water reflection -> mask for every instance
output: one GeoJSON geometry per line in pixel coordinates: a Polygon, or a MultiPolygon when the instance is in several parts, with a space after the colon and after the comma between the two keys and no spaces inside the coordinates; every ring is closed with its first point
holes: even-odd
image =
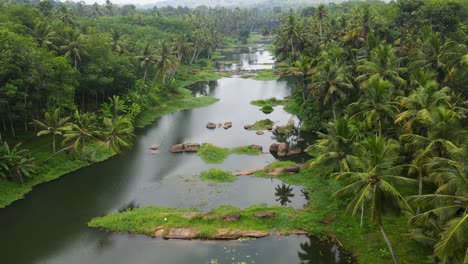
{"type": "Polygon", "coordinates": [[[298,256],[301,264],[318,264],[322,263],[326,264],[333,263],[342,264],[349,263],[353,263],[352,258],[348,255],[342,252],[338,246],[327,241],[320,240],[316,237],[309,237],[309,241],[300,244],[301,251],[298,252],[298,256]]]}
{"type": "Polygon", "coordinates": [[[293,192],[293,188],[289,185],[287,185],[284,183],[281,185],[279,185],[275,187],[275,196],[278,197],[276,200],[278,203],[279,201],[282,206],[286,206],[288,204],[292,202],[289,198],[291,198],[295,196],[296,195],[291,192],[293,192]]]}

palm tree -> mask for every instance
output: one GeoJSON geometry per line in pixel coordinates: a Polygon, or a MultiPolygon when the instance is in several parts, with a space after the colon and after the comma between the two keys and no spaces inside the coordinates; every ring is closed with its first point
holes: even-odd
{"type": "Polygon", "coordinates": [[[316,67],[312,74],[310,83],[311,93],[321,102],[325,105],[332,105],[334,118],[336,119],[335,107],[337,103],[342,102],[347,98],[349,92],[347,91],[353,89],[353,86],[350,80],[349,68],[339,63],[330,61],[316,67]]]}
{"type": "Polygon", "coordinates": [[[125,103],[125,100],[121,99],[120,96],[115,95],[109,98],[109,102],[104,103],[102,106],[102,112],[104,117],[108,118],[115,119],[119,116],[123,115],[127,113],[128,107],[125,103]]]}
{"type": "Polygon", "coordinates": [[[354,108],[358,109],[356,113],[351,118],[358,118],[361,120],[365,120],[369,127],[374,127],[377,131],[378,135],[382,135],[383,124],[390,124],[389,120],[393,120],[394,116],[394,113],[398,112],[395,101],[392,103],[391,96],[393,85],[388,81],[378,78],[380,79],[370,79],[365,88],[364,94],[359,101],[350,105],[350,108],[354,108]]]}
{"type": "Polygon", "coordinates": [[[125,40],[127,35],[120,29],[116,28],[113,28],[111,32],[111,39],[112,51],[117,53],[121,55],[122,54],[127,54],[128,52],[127,48],[126,47],[125,40]]]}
{"type": "Polygon", "coordinates": [[[59,40],[57,33],[53,30],[52,26],[44,21],[38,21],[35,25],[33,33],[34,37],[38,43],[40,45],[39,46],[47,48],[49,50],[56,50],[59,48],[55,45],[59,40]]]}
{"type": "Polygon", "coordinates": [[[435,255],[441,259],[444,263],[466,263],[468,259],[467,251],[468,243],[466,236],[468,228],[468,137],[462,147],[453,149],[449,158],[434,158],[428,163],[431,170],[429,176],[430,180],[438,185],[438,189],[434,193],[420,196],[412,196],[408,198],[409,202],[414,204],[423,208],[425,211],[410,218],[410,224],[419,228],[415,233],[414,239],[434,246],[435,255]]]}
{"type": "Polygon", "coordinates": [[[29,150],[25,149],[20,149],[21,143],[17,144],[12,150],[6,142],[0,142],[0,178],[11,179],[19,179],[24,184],[24,177],[30,178],[36,173],[35,169],[34,158],[30,158],[29,150]]]}
{"type": "Polygon", "coordinates": [[[86,49],[85,39],[83,35],[78,31],[74,31],[70,34],[69,39],[65,40],[67,41],[66,45],[62,46],[61,45],[61,50],[65,52],[65,56],[71,58],[74,64],[75,71],[76,70],[78,70],[78,65],[82,60],[84,56],[89,56],[89,55],[86,49]]]}
{"type": "Polygon", "coordinates": [[[92,113],[80,113],[77,109],[73,116],[73,122],[67,124],[63,137],[64,137],[63,142],[64,145],[69,144],[73,149],[76,155],[80,155],[84,147],[86,141],[102,137],[102,133],[100,129],[98,124],[96,115],[92,113]]]}
{"type": "Polygon", "coordinates": [[[291,200],[288,198],[291,198],[295,196],[296,195],[292,193],[293,189],[290,185],[287,185],[283,183],[282,185],[279,185],[275,187],[275,196],[279,198],[276,199],[277,203],[279,201],[282,206],[286,206],[289,203],[291,203],[291,200]]]}
{"type": "Polygon", "coordinates": [[[319,24],[319,30],[321,39],[323,36],[323,21],[328,15],[325,9],[325,5],[322,3],[320,3],[315,12],[314,17],[318,20],[319,24]]]}
{"type": "Polygon", "coordinates": [[[325,125],[326,133],[317,132],[319,139],[318,141],[308,149],[312,152],[319,152],[318,156],[311,162],[310,167],[315,168],[313,167],[324,166],[331,167],[332,172],[345,171],[350,171],[353,163],[356,163],[356,158],[354,155],[354,144],[360,137],[360,133],[354,130],[351,120],[344,118],[339,118],[325,125]]]}
{"type": "Polygon", "coordinates": [[[143,91],[147,75],[148,70],[155,62],[154,54],[152,52],[152,46],[149,44],[147,44],[142,55],[135,57],[135,59],[138,63],[138,65],[142,70],[143,68],[144,74],[141,89],[139,90],[143,91]]]}
{"type": "Polygon", "coordinates": [[[172,74],[177,67],[180,62],[174,54],[166,41],[162,41],[160,44],[160,48],[159,51],[155,57],[155,62],[154,66],[156,69],[156,74],[153,80],[153,87],[156,80],[161,73],[162,75],[162,81],[164,85],[166,82],[166,78],[168,74],[172,74]]]}
{"type": "Polygon", "coordinates": [[[66,129],[65,126],[68,121],[71,118],[69,117],[60,118],[60,110],[58,107],[53,113],[47,112],[45,114],[45,119],[44,121],[34,120],[35,123],[44,130],[38,131],[37,136],[47,135],[51,135],[52,137],[52,146],[53,154],[57,153],[56,152],[56,135],[63,135],[63,133],[66,129]]]}
{"type": "Polygon", "coordinates": [[[104,118],[103,123],[104,121],[104,128],[103,137],[108,145],[109,149],[112,153],[121,153],[125,148],[130,148],[132,144],[131,141],[135,135],[133,133],[134,128],[132,123],[131,123],[130,119],[124,117],[118,116],[117,118],[113,119],[108,118],[104,118]]]}
{"type": "Polygon", "coordinates": [[[364,82],[368,80],[381,78],[385,80],[393,82],[397,84],[403,85],[407,82],[399,75],[407,70],[404,68],[400,67],[400,59],[395,55],[396,51],[391,45],[379,45],[371,51],[369,60],[365,59],[360,61],[360,65],[357,67],[357,71],[363,73],[355,79],[358,82],[364,82]]]}
{"type": "Polygon", "coordinates": [[[309,78],[312,71],[313,64],[313,60],[310,58],[305,56],[301,56],[299,60],[295,61],[293,65],[282,72],[281,75],[283,77],[293,77],[296,83],[296,85],[301,87],[302,101],[304,104],[307,100],[307,81],[309,78]]]}
{"type": "Polygon", "coordinates": [[[302,29],[298,22],[297,21],[296,16],[294,13],[290,13],[288,17],[287,22],[283,27],[281,30],[281,35],[283,39],[285,44],[290,43],[286,45],[283,46],[287,46],[289,45],[292,55],[293,58],[296,58],[296,47],[298,42],[302,42],[302,29]]]}
{"type": "Polygon", "coordinates": [[[358,165],[353,167],[351,171],[346,171],[332,174],[339,180],[343,182],[345,186],[335,194],[339,196],[346,195],[354,195],[347,207],[347,211],[352,210],[353,215],[359,210],[361,210],[361,225],[365,206],[370,206],[371,223],[379,228],[395,263],[397,262],[391,243],[383,227],[382,214],[392,205],[399,209],[407,210],[412,212],[411,208],[403,197],[394,186],[394,184],[412,184],[415,180],[399,176],[395,166],[399,158],[399,145],[397,141],[378,136],[371,136],[358,143],[356,151],[358,159],[358,165]]]}

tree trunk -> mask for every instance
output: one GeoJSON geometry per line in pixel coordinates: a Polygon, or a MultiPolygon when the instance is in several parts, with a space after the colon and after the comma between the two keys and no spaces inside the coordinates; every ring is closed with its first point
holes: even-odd
{"type": "Polygon", "coordinates": [[[395,264],[398,264],[397,260],[395,255],[390,241],[382,225],[379,225],[380,230],[385,241],[390,252],[392,257],[395,264]]]}
{"type": "Polygon", "coordinates": [[[57,153],[56,152],[56,148],[55,143],[56,145],[55,140],[55,134],[52,134],[52,142],[53,154],[57,153]]]}
{"type": "Polygon", "coordinates": [[[140,89],[142,91],[144,87],[147,75],[147,69],[148,71],[147,67],[148,69],[147,65],[145,68],[143,80],[142,85],[140,89]]]}
{"type": "Polygon", "coordinates": [[[362,203],[361,208],[361,215],[360,222],[360,226],[361,228],[363,224],[364,210],[364,203],[362,203]]]}

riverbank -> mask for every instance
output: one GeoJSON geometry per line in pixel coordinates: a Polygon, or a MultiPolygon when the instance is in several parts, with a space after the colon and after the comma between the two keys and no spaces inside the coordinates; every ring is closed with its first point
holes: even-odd
{"type": "MultiPolygon", "coordinates": [[[[77,170],[108,159],[114,156],[107,148],[100,148],[96,153],[92,162],[88,161],[74,159],[63,153],[57,155],[45,163],[42,162],[52,155],[50,144],[51,140],[49,137],[34,137],[25,140],[23,146],[31,151],[31,155],[36,158],[36,164],[41,164],[37,170],[38,174],[31,179],[23,183],[4,181],[0,181],[0,209],[5,207],[20,199],[24,198],[26,194],[32,191],[34,187],[40,184],[54,180],[62,176],[77,170]]],[[[190,74],[188,79],[183,81],[178,81],[177,86],[179,87],[178,92],[174,99],[165,101],[160,105],[153,108],[147,109],[140,114],[135,122],[135,128],[142,128],[153,123],[158,118],[167,114],[179,111],[209,106],[219,101],[219,99],[210,96],[198,97],[194,97],[189,90],[183,88],[199,81],[211,81],[227,76],[210,72],[198,71],[190,74]]],[[[90,149],[97,146],[99,142],[94,142],[87,148],[90,149]]]]}
{"type": "MultiPolygon", "coordinates": [[[[175,227],[195,228],[197,236],[192,238],[215,239],[220,233],[219,229],[226,230],[237,230],[236,234],[242,235],[242,231],[258,231],[266,233],[289,234],[297,230],[326,239],[330,239],[350,252],[355,256],[359,263],[391,263],[392,259],[379,232],[371,227],[370,223],[366,222],[360,228],[359,217],[344,213],[344,201],[340,201],[333,196],[338,187],[337,183],[327,177],[325,173],[319,170],[304,169],[298,174],[281,173],[276,178],[288,184],[304,186],[309,202],[304,210],[296,210],[291,208],[257,205],[244,210],[228,206],[220,207],[209,212],[202,212],[191,209],[177,209],[154,207],[146,207],[133,209],[125,212],[110,214],[90,221],[89,226],[118,232],[128,232],[152,236],[166,237],[175,227]],[[277,212],[272,218],[258,219],[252,215],[260,212],[277,212]],[[235,218],[239,215],[238,220],[228,221],[221,220],[225,215],[230,215],[235,218]],[[182,216],[190,215],[194,217],[187,219],[182,216]]],[[[409,233],[405,216],[399,217],[386,217],[384,224],[390,240],[394,242],[394,249],[398,259],[403,263],[421,264],[428,263],[427,252],[409,237],[409,233]]],[[[270,178],[268,172],[295,165],[293,162],[274,162],[261,171],[253,175],[256,177],[270,178]]]]}

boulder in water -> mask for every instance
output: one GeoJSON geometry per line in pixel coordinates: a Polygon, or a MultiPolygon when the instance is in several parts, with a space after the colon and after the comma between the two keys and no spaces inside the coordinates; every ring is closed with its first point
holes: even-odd
{"type": "Polygon", "coordinates": [[[173,153],[179,153],[184,151],[184,145],[182,144],[178,144],[171,146],[170,151],[173,153]]]}
{"type": "Polygon", "coordinates": [[[208,122],[206,125],[207,128],[210,129],[215,129],[216,128],[216,124],[213,122],[208,122]]]}
{"type": "Polygon", "coordinates": [[[154,144],[150,145],[149,149],[152,150],[158,150],[159,148],[159,146],[154,144]]]}
{"type": "Polygon", "coordinates": [[[184,151],[187,152],[197,152],[200,147],[200,144],[185,144],[184,147],[184,151]]]}
{"type": "Polygon", "coordinates": [[[278,147],[278,156],[285,156],[287,152],[288,148],[286,143],[280,143],[278,147]]]}
{"type": "Polygon", "coordinates": [[[264,135],[264,131],[260,130],[259,130],[255,132],[257,133],[255,134],[260,135],[264,135]]]}
{"type": "Polygon", "coordinates": [[[289,149],[288,154],[289,155],[294,155],[302,153],[302,149],[298,147],[293,147],[289,149]]]}
{"type": "Polygon", "coordinates": [[[278,150],[279,143],[278,145],[278,143],[275,143],[271,144],[269,149],[271,153],[272,152],[277,152],[278,150]]]}
{"type": "Polygon", "coordinates": [[[228,129],[232,127],[232,122],[228,121],[230,122],[225,122],[224,125],[224,129],[228,129]]]}
{"type": "Polygon", "coordinates": [[[245,126],[244,124],[244,129],[249,130],[253,127],[251,126],[253,125],[247,124],[245,126]]]}

